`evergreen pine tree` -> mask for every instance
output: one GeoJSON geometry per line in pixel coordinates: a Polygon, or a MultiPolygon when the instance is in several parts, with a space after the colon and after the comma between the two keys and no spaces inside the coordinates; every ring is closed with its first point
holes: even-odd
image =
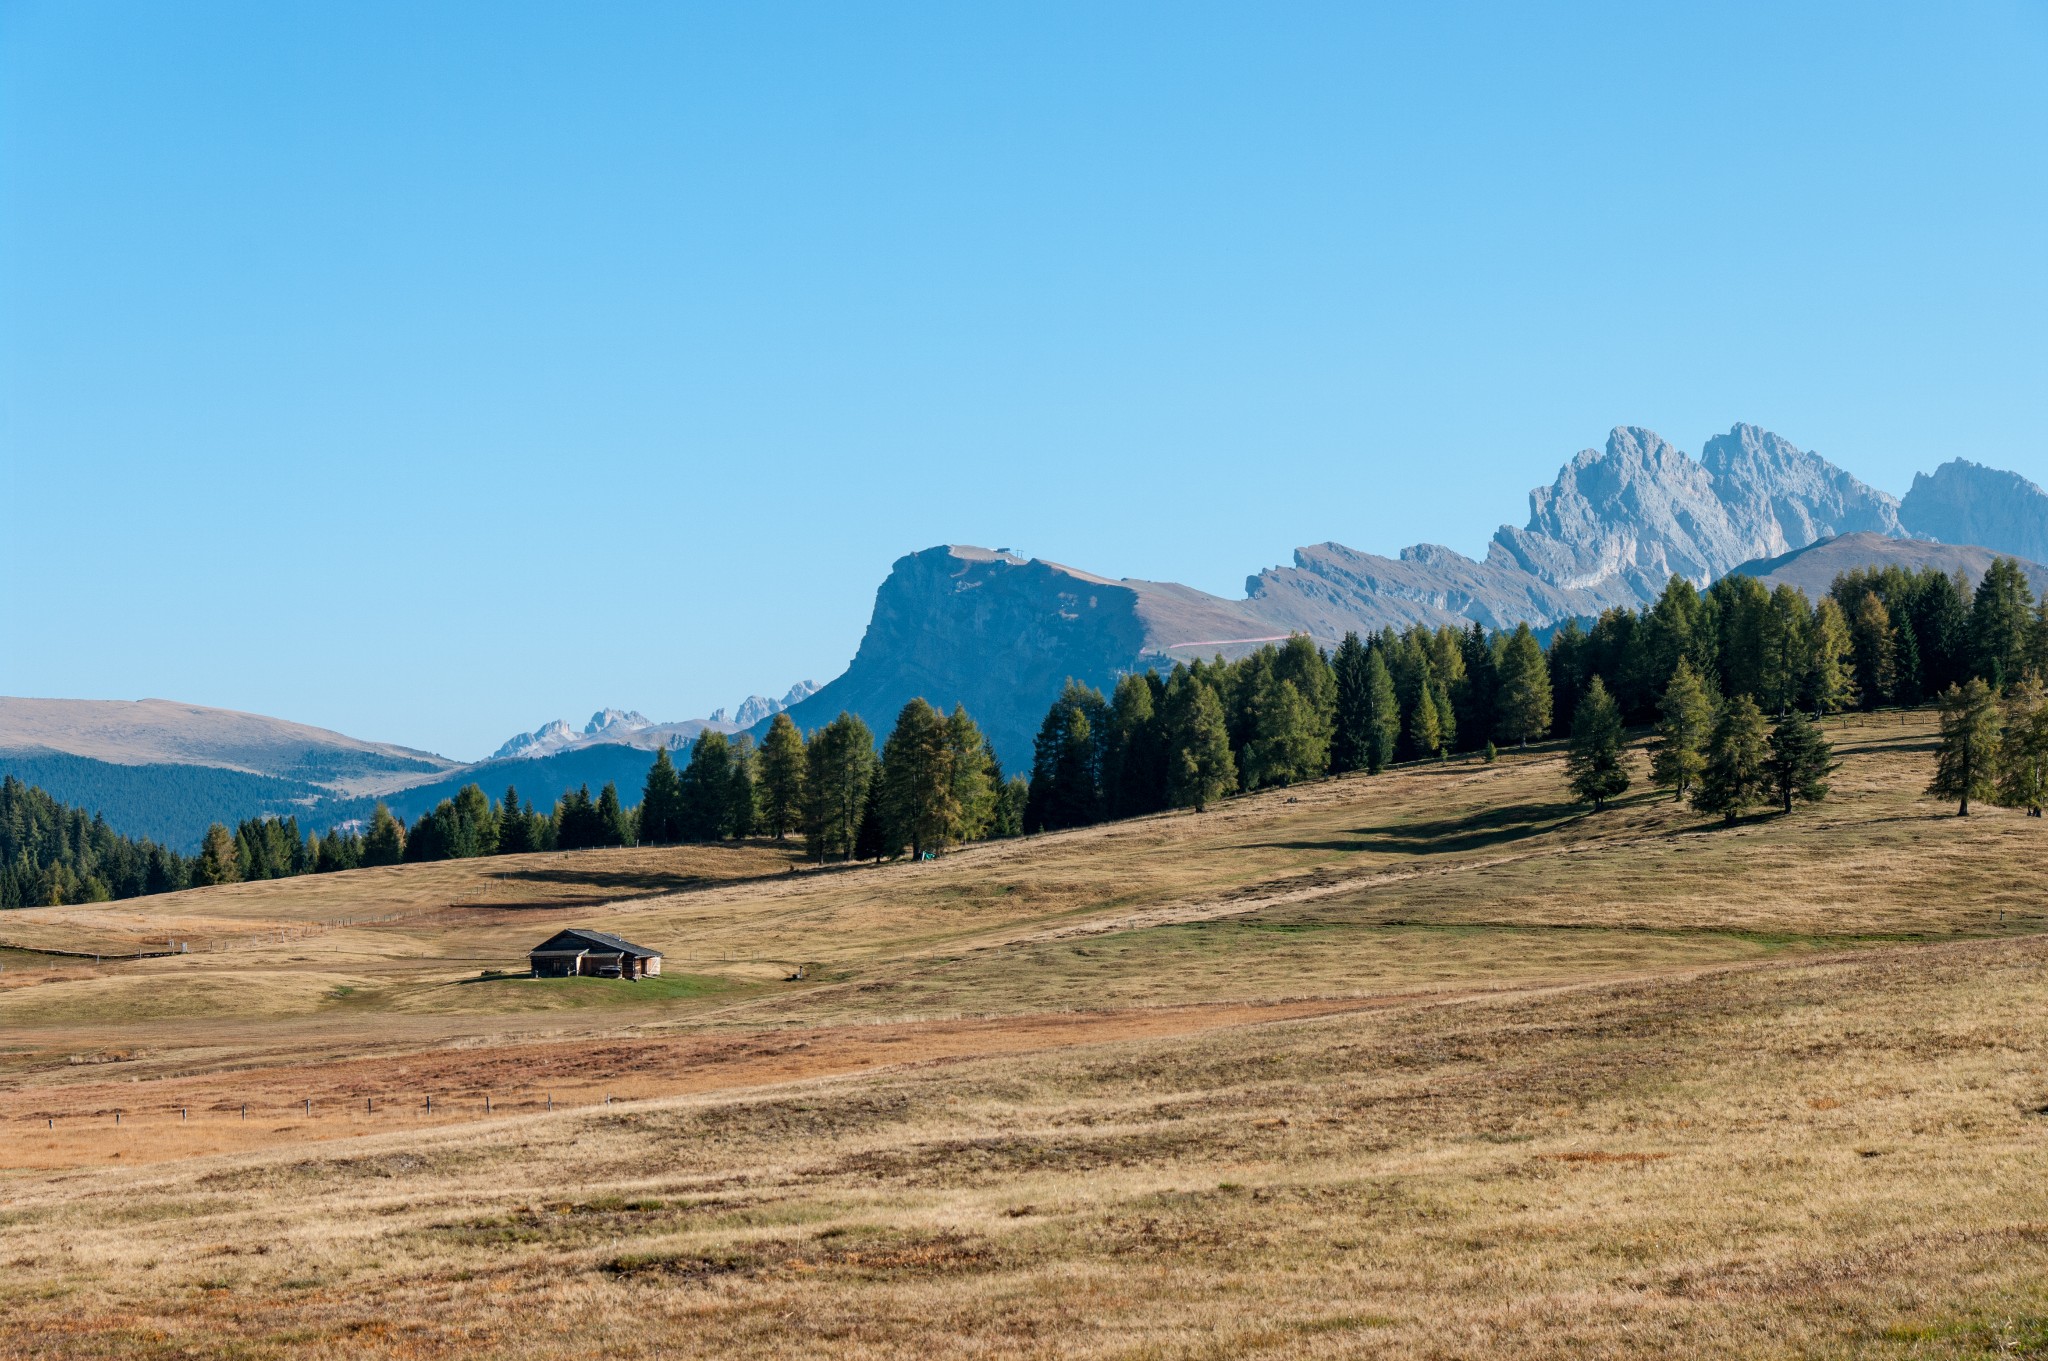
{"type": "Polygon", "coordinates": [[[995,807],[1001,771],[990,744],[964,708],[959,703],[946,718],[947,739],[952,801],[957,812],[950,839],[960,841],[980,840],[988,836],[995,819],[995,807]]]}
{"type": "Polygon", "coordinates": [[[2041,818],[2044,805],[2048,805],[2048,696],[2040,680],[2031,675],[2014,689],[2006,704],[1998,756],[1995,800],[2000,806],[2025,809],[2029,816],[2041,818]]]}
{"type": "Polygon", "coordinates": [[[804,823],[807,851],[821,861],[829,856],[853,857],[876,763],[872,731],[857,717],[844,712],[810,736],[806,751],[804,823]]]}
{"type": "Polygon", "coordinates": [[[1462,734],[1465,746],[1490,746],[1492,737],[1500,728],[1501,666],[1508,637],[1498,634],[1489,637],[1483,625],[1476,622],[1460,634],[1463,678],[1453,691],[1456,731],[1462,734]]]}
{"type": "Polygon", "coordinates": [[[1432,697],[1437,708],[1439,741],[1437,753],[1440,760],[1446,759],[1449,752],[1456,748],[1458,739],[1457,720],[1448,682],[1439,681],[1434,687],[1432,697]]]}
{"type": "Polygon", "coordinates": [[[1910,618],[1894,614],[1895,701],[1903,706],[1916,706],[1923,702],[1925,694],[1922,677],[1923,671],[1916,632],[1910,618]]]}
{"type": "Polygon", "coordinates": [[[595,802],[585,784],[573,791],[566,791],[558,801],[555,816],[556,849],[565,850],[586,849],[603,845],[604,832],[595,802]]]}
{"type": "Polygon", "coordinates": [[[499,833],[498,854],[526,853],[537,849],[531,813],[521,804],[515,787],[509,785],[498,810],[499,833]]]}
{"type": "Polygon", "coordinates": [[[707,729],[699,734],[691,748],[689,759],[679,777],[678,828],[680,840],[699,842],[722,840],[731,826],[733,769],[734,765],[732,744],[724,733],[707,729]]]}
{"type": "Polygon", "coordinates": [[[1299,722],[1289,724],[1290,744],[1286,763],[1291,781],[1318,778],[1330,773],[1329,749],[1334,728],[1336,699],[1336,677],[1328,661],[1308,634],[1295,633],[1274,655],[1272,673],[1276,682],[1292,683],[1302,706],[1299,722]]]}
{"type": "Polygon", "coordinates": [[[1883,602],[1875,592],[1866,590],[1858,601],[1850,625],[1851,644],[1856,686],[1865,709],[1873,709],[1891,701],[1896,683],[1894,634],[1890,617],[1883,602]]]}
{"type": "Polygon", "coordinates": [[[1419,757],[1438,754],[1443,747],[1442,711],[1434,678],[1425,671],[1411,714],[1408,734],[1411,751],[1419,757]]]}
{"type": "Polygon", "coordinates": [[[1969,649],[1970,587],[1960,571],[1948,577],[1931,568],[1923,574],[1914,596],[1912,611],[1922,671],[1922,694],[1938,696],[1951,685],[1960,685],[1969,675],[1969,649]]]}
{"type": "Polygon", "coordinates": [[[2027,668],[2034,601],[2026,577],[2015,558],[1995,557],[1976,589],[1967,624],[1970,658],[1975,673],[1997,691],[2019,680],[2027,668]]]}
{"type": "Polygon", "coordinates": [[[785,713],[778,713],[772,720],[763,742],[758,762],[761,823],[760,830],[780,840],[801,824],[805,762],[804,742],[793,720],[785,713]]]}
{"type": "Polygon", "coordinates": [[[1305,700],[1292,680],[1281,678],[1275,669],[1258,678],[1263,691],[1255,706],[1255,727],[1241,754],[1240,773],[1246,789],[1289,784],[1322,772],[1327,768],[1327,744],[1322,740],[1313,706],[1305,700]]]}
{"type": "Polygon", "coordinates": [[[1682,800],[1704,769],[1706,748],[1714,723],[1716,699],[1710,687],[1701,679],[1688,658],[1681,656],[1659,704],[1661,714],[1651,765],[1654,781],[1674,787],[1674,798],[1682,800]]]}
{"type": "Polygon", "coordinates": [[[664,845],[684,840],[682,784],[665,746],[657,750],[645,780],[639,814],[638,840],[641,844],[664,845]]]}
{"type": "Polygon", "coordinates": [[[2000,722],[1993,690],[1982,678],[1972,677],[1963,687],[1951,686],[1940,698],[1940,736],[1936,757],[1936,773],[1925,792],[1936,797],[1955,800],[1959,803],[1958,816],[1968,816],[1970,799],[1989,801],[1994,797],[2000,739],[2000,722]]]}
{"type": "Polygon", "coordinates": [[[1715,619],[1718,645],[1718,672],[1723,693],[1731,697],[1745,694],[1755,698],[1764,695],[1765,646],[1770,612],[1770,593],[1756,578],[1743,574],[1729,574],[1712,583],[1706,595],[1715,619]]]}
{"type": "Polygon", "coordinates": [[[849,858],[864,861],[877,861],[901,855],[904,843],[890,839],[882,812],[881,781],[878,777],[871,782],[863,803],[859,822],[853,836],[849,858]]]}
{"type": "Polygon", "coordinates": [[[1385,661],[1383,648],[1369,649],[1366,661],[1366,692],[1368,697],[1365,733],[1365,767],[1369,773],[1378,773],[1394,760],[1400,728],[1398,699],[1391,675],[1385,661]]]}
{"type": "Polygon", "coordinates": [[[879,807],[883,828],[892,846],[909,846],[917,859],[927,851],[942,850],[954,837],[960,814],[953,792],[952,749],[946,719],[922,698],[915,698],[904,705],[882,750],[879,807]]]}
{"type": "Polygon", "coordinates": [[[1212,688],[1177,666],[1166,690],[1168,733],[1168,802],[1175,807],[1190,807],[1199,812],[1237,786],[1237,776],[1222,705],[1212,688]]]}
{"type": "Polygon", "coordinates": [[[1592,670],[1590,663],[1591,640],[1575,618],[1568,618],[1554,633],[1545,655],[1552,688],[1552,736],[1567,736],[1569,723],[1592,670]]]}
{"type": "Polygon", "coordinates": [[[1624,763],[1622,714],[1619,707],[1598,675],[1592,678],[1574,716],[1565,772],[1572,792],[1581,799],[1592,802],[1596,812],[1603,810],[1606,801],[1626,791],[1631,781],[1624,763]]]}
{"type": "Polygon", "coordinates": [[[599,839],[597,845],[611,847],[631,846],[634,839],[630,824],[614,782],[607,782],[600,793],[596,806],[599,839]]]}
{"type": "Polygon", "coordinates": [[[1836,600],[1830,596],[1823,598],[1815,610],[1810,625],[1806,698],[1818,714],[1841,712],[1856,703],[1857,694],[1853,671],[1853,642],[1846,618],[1836,600]]]}
{"type": "Polygon", "coordinates": [[[990,836],[1000,838],[1014,837],[1023,835],[1025,810],[1029,795],[1029,782],[1023,775],[1011,777],[1000,784],[990,836]]]}
{"type": "Polygon", "coordinates": [[[1657,601],[1644,613],[1637,641],[1643,667],[1642,686],[1651,694],[1661,694],[1681,659],[1690,661],[1696,674],[1705,674],[1710,668],[1714,646],[1713,629],[1706,605],[1697,588],[1683,576],[1673,572],[1657,601]]]}
{"type": "Polygon", "coordinates": [[[1368,685],[1368,652],[1358,633],[1346,632],[1332,659],[1332,668],[1336,683],[1334,716],[1331,747],[1331,771],[1335,773],[1369,769],[1371,701],[1368,685]]]}
{"type": "Polygon", "coordinates": [[[478,784],[471,783],[460,787],[453,802],[456,821],[456,855],[465,858],[489,855],[496,852],[500,834],[500,825],[489,798],[478,784]]]}
{"type": "Polygon", "coordinates": [[[1499,695],[1497,703],[1497,737],[1525,748],[1530,739],[1542,740],[1551,730],[1553,693],[1549,672],[1541,646],[1526,623],[1522,624],[1503,642],[1499,667],[1499,695]]]}
{"type": "Polygon", "coordinates": [[[207,828],[193,876],[195,883],[202,885],[217,885],[237,882],[240,878],[236,840],[221,823],[214,823],[207,828]]]}
{"type": "Polygon", "coordinates": [[[1768,781],[1778,794],[1783,812],[1790,814],[1794,801],[1813,803],[1823,801],[1829,791],[1827,777],[1834,767],[1831,747],[1816,725],[1796,709],[1789,711],[1776,723],[1768,739],[1768,753],[1765,764],[1768,781]]]}
{"type": "Polygon", "coordinates": [[[723,833],[734,838],[745,838],[755,833],[759,816],[757,780],[758,755],[751,734],[743,732],[731,739],[731,766],[728,776],[723,833]]]}
{"type": "Polygon", "coordinates": [[[1723,703],[1708,747],[1706,763],[1692,794],[1692,806],[1699,811],[1720,814],[1731,823],[1745,811],[1768,797],[1766,762],[1768,753],[1764,718],[1754,699],[1744,693],[1723,703]]]}
{"type": "Polygon", "coordinates": [[[1124,818],[1151,812],[1164,805],[1164,741],[1158,709],[1164,688],[1155,672],[1121,676],[1109,702],[1109,730],[1103,757],[1103,793],[1107,817],[1124,818]]]}
{"type": "Polygon", "coordinates": [[[1026,828],[1033,831],[1089,825],[1102,820],[1102,754],[1108,730],[1108,710],[1099,691],[1069,680],[1049,709],[1035,740],[1026,828]]]}
{"type": "Polygon", "coordinates": [[[400,864],[404,858],[404,829],[383,802],[375,804],[369,829],[364,838],[362,863],[367,866],[382,866],[400,864]]]}
{"type": "Polygon", "coordinates": [[[1798,703],[1811,666],[1811,616],[1804,593],[1789,585],[1781,584],[1771,591],[1761,627],[1762,649],[1759,707],[1781,715],[1798,703]]]}

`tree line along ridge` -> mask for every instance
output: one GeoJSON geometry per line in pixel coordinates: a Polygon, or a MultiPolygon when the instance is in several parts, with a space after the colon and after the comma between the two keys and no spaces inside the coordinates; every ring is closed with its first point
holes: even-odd
{"type": "Polygon", "coordinates": [[[1346,637],[1328,654],[1302,634],[1230,662],[1220,657],[1122,676],[1109,694],[1070,680],[1051,704],[1035,738],[1030,773],[1010,777],[964,707],[945,714],[919,697],[904,705],[879,749],[869,725],[847,712],[807,734],[779,713],[761,741],[706,732],[679,770],[665,749],[654,754],[637,806],[626,806],[615,784],[566,792],[548,809],[469,785],[406,827],[380,803],[365,827],[304,834],[292,817],[212,825],[194,857],[132,839],[12,778],[0,786],[0,907],[102,900],[218,883],[491,854],[799,836],[813,861],[925,857],[956,845],[1210,804],[1228,795],[1407,762],[1567,738],[1567,787],[1597,811],[1628,788],[1626,730],[1651,725],[1651,777],[1699,810],[1733,819],[1754,807],[1824,799],[1832,754],[1809,716],[1938,700],[1943,731],[1929,792],[1967,807],[1972,799],[2040,811],[2048,792],[2048,597],[2037,602],[2016,560],[1997,559],[1973,591],[1962,577],[1893,567],[1841,574],[1817,602],[1795,588],[1731,575],[1702,590],[1676,575],[1651,605],[1605,610],[1588,629],[1569,620],[1544,643],[1526,623],[1509,630],[1411,627],[1346,637]]]}

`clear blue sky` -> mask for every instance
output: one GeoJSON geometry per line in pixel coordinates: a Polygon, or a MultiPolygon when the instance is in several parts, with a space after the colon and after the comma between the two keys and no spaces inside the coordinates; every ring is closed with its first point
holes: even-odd
{"type": "Polygon", "coordinates": [[[1588,6],[984,4],[42,3],[0,0],[0,693],[184,700],[262,711],[471,758],[517,730],[612,703],[678,719],[844,666],[892,559],[934,542],[965,541],[1236,594],[1246,575],[1325,538],[1382,551],[1426,539],[1474,552],[1568,456],[1619,423],[1648,424],[1690,451],[1739,419],[1762,423],[1891,490],[1955,454],[2048,476],[2048,12],[2040,4],[1588,6]]]}

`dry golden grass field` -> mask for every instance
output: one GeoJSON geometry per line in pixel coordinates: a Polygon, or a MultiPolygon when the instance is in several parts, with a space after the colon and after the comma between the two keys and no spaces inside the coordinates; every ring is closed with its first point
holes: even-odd
{"type": "Polygon", "coordinates": [[[469,1357],[1998,1356],[2048,1354],[2048,824],[1988,808],[1964,821],[1926,799],[1931,718],[1891,715],[1830,725],[1843,765],[1828,804],[1723,828],[1646,789],[1597,816],[1563,802],[1555,752],[1334,780],[1190,813],[970,849],[929,864],[799,871],[772,845],[537,856],[341,875],[0,916],[0,1357],[469,1357]],[[639,983],[512,978],[533,943],[571,923],[610,930],[666,952],[665,978],[639,983]],[[116,962],[34,951],[150,951],[178,940],[189,953],[116,962]]]}

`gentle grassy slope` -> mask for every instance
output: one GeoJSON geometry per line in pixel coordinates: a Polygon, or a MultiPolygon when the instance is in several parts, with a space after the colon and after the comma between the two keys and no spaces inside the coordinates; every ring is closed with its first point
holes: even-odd
{"type": "MultiPolygon", "coordinates": [[[[1962,822],[1923,800],[1928,720],[1838,725],[1838,798],[1822,808],[1722,829],[1649,792],[1597,818],[1559,802],[1556,756],[1413,770],[1236,800],[1224,809],[973,849],[935,864],[790,875],[771,848],[665,853],[610,905],[512,906],[451,889],[466,866],[252,886],[102,910],[116,936],[153,909],[168,920],[258,923],[223,951],[53,974],[10,957],[0,993],[0,1238],[0,1355],[744,1355],[897,1356],[2006,1355],[2048,1349],[2048,938],[2041,937],[2043,824],[1995,812],[1962,822]],[[600,926],[665,949],[672,976],[647,986],[481,977],[568,922],[600,926]],[[396,918],[264,941],[276,923],[396,918]],[[717,856],[767,876],[706,884],[717,856]],[[699,886],[662,896],[663,872],[699,886]]],[[[4,939],[101,927],[77,908],[0,921],[4,939]]],[[[559,872],[617,872],[573,856],[559,872]]]]}

